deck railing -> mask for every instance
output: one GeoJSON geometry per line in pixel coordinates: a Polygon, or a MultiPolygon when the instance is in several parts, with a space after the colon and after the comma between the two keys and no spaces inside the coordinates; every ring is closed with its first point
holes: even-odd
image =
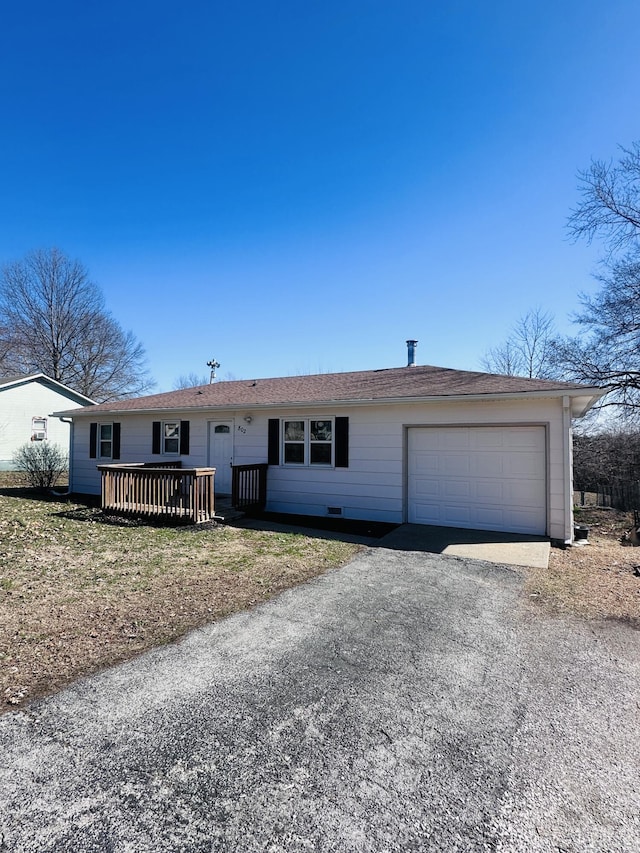
{"type": "Polygon", "coordinates": [[[98,465],[101,475],[102,509],[120,513],[142,516],[179,518],[197,523],[208,521],[214,516],[214,480],[215,468],[182,468],[180,461],[161,463],[138,463],[98,465]]]}
{"type": "Polygon", "coordinates": [[[244,510],[253,508],[262,509],[266,505],[267,487],[267,463],[256,463],[258,464],[232,465],[232,506],[237,509],[244,510]]]}

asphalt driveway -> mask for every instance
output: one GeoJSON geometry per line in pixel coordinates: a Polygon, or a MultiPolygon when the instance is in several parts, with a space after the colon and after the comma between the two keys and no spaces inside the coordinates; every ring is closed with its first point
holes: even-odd
{"type": "Polygon", "coordinates": [[[191,634],[182,642],[80,682],[56,696],[0,718],[0,851],[27,851],[158,851],[270,851],[629,851],[640,850],[640,634],[622,624],[595,624],[542,616],[522,598],[522,574],[491,563],[377,547],[363,552],[348,566],[288,592],[262,606],[191,634]]]}

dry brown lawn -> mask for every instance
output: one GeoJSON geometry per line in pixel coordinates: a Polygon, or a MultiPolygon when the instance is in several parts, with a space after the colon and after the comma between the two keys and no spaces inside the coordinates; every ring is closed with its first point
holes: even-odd
{"type": "Polygon", "coordinates": [[[621,537],[632,526],[633,514],[610,509],[591,508],[576,509],[576,522],[589,527],[588,545],[574,546],[565,550],[552,548],[548,569],[527,569],[526,593],[531,600],[550,610],[559,613],[569,612],[585,618],[621,620],[640,630],[640,548],[622,544],[621,537]]]}
{"type": "Polygon", "coordinates": [[[265,600],[278,592],[347,562],[359,548],[352,544],[291,533],[244,530],[225,526],[189,527],[161,527],[106,518],[96,507],[58,500],[48,500],[6,489],[0,491],[0,711],[15,708],[34,698],[54,692],[76,678],[175,639],[198,626],[265,600]]]}

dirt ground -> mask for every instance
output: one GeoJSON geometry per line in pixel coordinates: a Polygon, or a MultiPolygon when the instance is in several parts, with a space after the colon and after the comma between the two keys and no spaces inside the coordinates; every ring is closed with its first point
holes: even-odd
{"type": "Polygon", "coordinates": [[[570,612],[588,619],[618,619],[640,629],[640,547],[621,543],[621,537],[633,524],[633,514],[608,508],[585,507],[575,509],[575,523],[589,527],[588,543],[565,549],[552,548],[548,569],[527,569],[526,592],[532,602],[558,613],[570,612]]]}

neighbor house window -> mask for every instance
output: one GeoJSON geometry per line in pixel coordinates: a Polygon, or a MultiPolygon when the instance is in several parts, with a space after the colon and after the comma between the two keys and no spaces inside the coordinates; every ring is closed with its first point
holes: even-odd
{"type": "Polygon", "coordinates": [[[171,422],[163,422],[163,447],[162,452],[165,454],[178,454],[180,447],[180,421],[175,421],[171,422]]]}
{"type": "Polygon", "coordinates": [[[113,458],[113,424],[99,424],[99,458],[113,458]]]}
{"type": "Polygon", "coordinates": [[[333,420],[284,420],[283,425],[283,464],[288,465],[314,465],[331,466],[333,462],[333,420]]]}
{"type": "Polygon", "coordinates": [[[41,441],[47,439],[47,418],[35,417],[32,420],[32,428],[31,441],[41,441]]]}

